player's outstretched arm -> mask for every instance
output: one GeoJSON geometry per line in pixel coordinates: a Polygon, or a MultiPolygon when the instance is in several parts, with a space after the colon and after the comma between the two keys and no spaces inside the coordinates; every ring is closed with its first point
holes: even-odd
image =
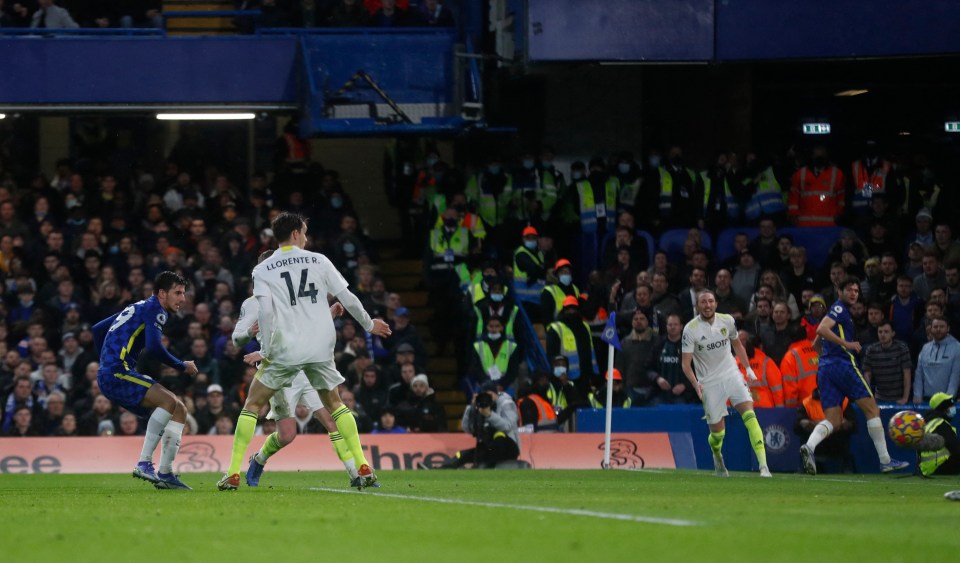
{"type": "Polygon", "coordinates": [[[259,308],[258,321],[261,335],[260,342],[260,352],[261,358],[269,358],[271,339],[273,328],[273,319],[274,313],[272,297],[269,295],[257,295],[256,297],[259,308]]]}
{"type": "Polygon", "coordinates": [[[345,308],[361,325],[366,331],[377,336],[384,337],[390,336],[392,333],[387,323],[379,319],[372,319],[369,315],[363,308],[358,298],[346,288],[337,293],[335,296],[345,308]]]}
{"type": "MultiPolygon", "coordinates": [[[[147,353],[163,363],[180,371],[186,371],[188,368],[185,363],[174,356],[163,346],[161,339],[162,334],[160,326],[152,321],[145,324],[145,349],[147,353]]],[[[197,369],[193,366],[194,374],[197,369]]],[[[194,363],[190,362],[191,366],[194,363]]]]}
{"type": "Polygon", "coordinates": [[[257,335],[259,331],[258,312],[259,308],[254,301],[245,301],[241,306],[240,317],[235,326],[232,336],[232,340],[237,347],[241,348],[257,335]]]}

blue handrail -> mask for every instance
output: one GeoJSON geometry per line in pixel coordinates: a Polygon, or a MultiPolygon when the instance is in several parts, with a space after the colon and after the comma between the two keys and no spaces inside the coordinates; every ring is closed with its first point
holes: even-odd
{"type": "MultiPolygon", "coordinates": [[[[538,371],[544,371],[549,372],[551,369],[550,363],[530,320],[522,304],[517,302],[518,312],[514,325],[514,333],[518,341],[522,346],[524,356],[531,374],[538,371]]],[[[513,295],[517,295],[512,284],[511,285],[511,291],[513,295]]]]}
{"type": "MultiPolygon", "coordinates": [[[[476,102],[480,102],[481,98],[481,75],[476,58],[472,57],[469,60],[469,75],[470,101],[476,102]]],[[[475,52],[472,39],[468,36],[465,43],[467,53],[473,55],[475,52]]]]}

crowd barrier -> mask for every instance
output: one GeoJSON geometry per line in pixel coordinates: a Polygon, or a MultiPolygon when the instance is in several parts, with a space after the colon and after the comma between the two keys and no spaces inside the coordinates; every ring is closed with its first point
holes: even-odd
{"type": "MultiPolygon", "coordinates": [[[[614,409],[612,427],[617,432],[656,432],[683,433],[691,438],[696,468],[713,469],[712,455],[707,442],[708,430],[701,405],[667,405],[654,408],[614,409]]],[[[803,443],[793,430],[796,418],[795,409],[774,408],[770,409],[756,409],[758,420],[764,433],[768,464],[772,472],[797,472],[800,468],[799,446],[803,443]]],[[[726,436],[722,447],[726,465],[730,470],[743,471],[758,470],[757,463],[749,443],[746,429],[739,415],[732,408],[726,420],[726,436]]],[[[878,473],[880,469],[874,446],[868,435],[863,414],[858,408],[854,407],[857,419],[856,431],[851,438],[850,444],[855,470],[860,473],[878,473]]],[[[577,414],[577,428],[583,432],[602,432],[606,423],[603,409],[580,409],[577,414]]],[[[911,471],[915,468],[916,458],[914,451],[897,447],[888,437],[887,445],[892,457],[909,462],[911,471]]],[[[922,406],[881,405],[881,418],[885,428],[888,421],[896,412],[909,408],[923,412],[922,406]]],[[[952,422],[956,428],[959,419],[952,422]]]]}
{"type": "MultiPolygon", "coordinates": [[[[0,438],[0,473],[129,473],[138,458],[142,445],[142,437],[110,437],[73,438],[0,438]]],[[[473,438],[465,434],[371,434],[361,436],[366,456],[376,470],[414,469],[419,461],[436,466],[453,456],[456,451],[475,445],[473,438]]],[[[611,466],[624,469],[694,467],[693,451],[688,435],[661,433],[617,433],[611,437],[611,466]]],[[[604,434],[521,434],[521,459],[530,463],[534,469],[600,469],[603,455],[604,434]]],[[[329,438],[321,435],[302,435],[269,460],[270,471],[300,471],[341,470],[343,466],[331,448],[329,438]]],[[[202,472],[223,472],[228,468],[233,436],[189,436],[184,438],[173,470],[179,473],[202,472]]],[[[253,439],[249,451],[255,452],[266,438],[259,436],[253,439]]]]}

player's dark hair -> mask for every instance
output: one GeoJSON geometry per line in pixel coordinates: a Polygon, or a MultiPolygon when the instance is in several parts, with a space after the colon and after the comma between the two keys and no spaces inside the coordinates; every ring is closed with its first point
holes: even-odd
{"type": "Polygon", "coordinates": [[[170,271],[164,271],[157,275],[154,280],[154,295],[158,295],[161,290],[168,291],[172,290],[176,285],[182,285],[185,287],[189,284],[186,279],[177,273],[170,271]]]}
{"type": "Polygon", "coordinates": [[[848,276],[842,280],[839,287],[841,291],[846,289],[848,286],[856,284],[859,288],[860,281],[857,277],[853,276],[848,276]]]}
{"type": "Polygon", "coordinates": [[[288,212],[282,212],[274,219],[271,225],[274,235],[278,241],[283,242],[289,240],[293,232],[300,230],[306,222],[305,218],[299,214],[288,212]]]}
{"type": "Polygon", "coordinates": [[[257,260],[257,264],[259,264],[266,260],[270,258],[274,252],[274,250],[270,249],[263,251],[258,257],[257,260]]]}

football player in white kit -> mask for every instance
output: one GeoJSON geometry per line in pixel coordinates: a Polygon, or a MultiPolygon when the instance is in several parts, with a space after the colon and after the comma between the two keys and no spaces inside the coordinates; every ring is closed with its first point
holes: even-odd
{"type": "Polygon", "coordinates": [[[259,306],[258,325],[261,336],[261,350],[245,355],[244,362],[261,364],[237,421],[230,466],[226,474],[217,484],[219,490],[236,490],[239,486],[239,471],[262,408],[278,390],[291,386],[298,373],[302,371],[319,394],[322,403],[330,414],[358,466],[361,488],[374,486],[377,480],[363,453],[354,416],[339,397],[338,386],[345,381],[336,368],[333,356],[336,334],[327,299],[327,294],[335,296],[366,331],[385,338],[391,334],[389,326],[382,320],[370,318],[355,295],[350,292],[346,281],[329,260],[321,254],[304,250],[307,242],[307,224],[299,214],[285,212],[275,217],[271,227],[281,246],[272,256],[253,268],[254,294],[259,306]]]}
{"type": "MultiPolygon", "coordinates": [[[[300,371],[296,376],[291,386],[284,388],[270,398],[271,409],[266,418],[277,421],[277,431],[269,435],[258,453],[250,457],[246,477],[247,486],[258,486],[265,464],[270,457],[289,444],[296,438],[298,428],[292,412],[298,404],[304,405],[321,423],[327,431],[337,456],[343,463],[350,477],[351,486],[360,487],[361,483],[353,457],[339,433],[333,420],[323,407],[318,393],[312,386],[304,373],[300,371]]],[[[253,338],[257,338],[259,334],[258,316],[259,306],[256,298],[250,296],[241,305],[239,318],[232,334],[232,340],[239,349],[244,346],[253,338]]],[[[342,304],[336,303],[330,309],[333,318],[340,316],[344,310],[342,304]]],[[[262,253],[258,259],[258,264],[272,255],[273,251],[269,250],[262,253]]]]}
{"type": "MultiPolygon", "coordinates": [[[[766,461],[763,434],[753,410],[753,401],[747,385],[740,373],[731,351],[731,346],[743,365],[750,366],[743,344],[739,341],[735,321],[731,315],[716,313],[716,296],[711,290],[703,290],[697,294],[697,316],[685,325],[682,338],[682,369],[702,400],[710,433],[708,441],[713,454],[716,475],[728,476],[721,451],[725,432],[726,405],[728,400],[741,415],[759,464],[761,477],[771,477],[766,461]]],[[[747,367],[747,377],[752,381],[757,380],[752,368],[747,367]]]]}

